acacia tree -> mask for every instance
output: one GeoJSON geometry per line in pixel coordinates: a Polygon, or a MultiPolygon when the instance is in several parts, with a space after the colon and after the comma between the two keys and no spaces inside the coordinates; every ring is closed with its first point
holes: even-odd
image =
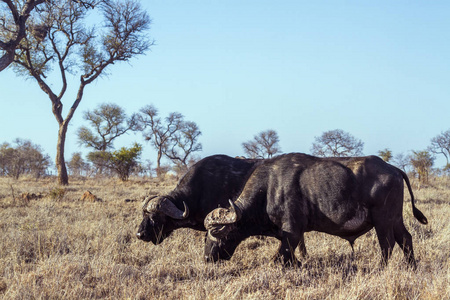
{"type": "Polygon", "coordinates": [[[182,114],[175,112],[171,113],[165,119],[161,119],[158,115],[158,110],[152,105],[148,105],[140,110],[139,123],[140,129],[144,131],[149,128],[148,132],[143,132],[145,139],[151,142],[154,147],[157,151],[157,166],[156,168],[157,176],[160,176],[162,172],[161,165],[161,160],[164,155],[176,164],[180,163],[186,167],[190,157],[193,153],[202,149],[202,145],[196,142],[201,133],[197,125],[193,122],[185,121],[182,114]]]}
{"type": "Polygon", "coordinates": [[[59,126],[57,146],[56,164],[58,171],[58,182],[64,185],[68,184],[68,176],[64,156],[64,148],[68,126],[83,96],[85,87],[106,72],[109,66],[120,61],[128,61],[133,57],[144,53],[152,44],[146,35],[150,23],[150,19],[137,2],[131,0],[113,1],[102,0],[78,1],[60,0],[62,1],[48,1],[41,5],[39,12],[31,21],[32,25],[41,28],[40,32],[29,32],[19,46],[19,50],[14,59],[15,70],[20,74],[35,79],[40,87],[48,96],[51,101],[53,113],[59,126]],[[79,75],[79,86],[73,102],[64,119],[63,115],[63,105],[62,100],[66,93],[68,84],[68,73],[79,75]],[[89,7],[103,15],[103,28],[87,28],[84,23],[89,7]],[[60,89],[56,91],[54,85],[50,85],[47,79],[53,69],[60,74],[61,83],[60,89]]]}
{"type": "Polygon", "coordinates": [[[141,109],[139,118],[140,128],[144,131],[148,126],[149,130],[147,132],[143,132],[143,135],[146,140],[151,142],[154,147],[157,151],[157,159],[156,161],[157,165],[156,170],[158,178],[161,172],[161,162],[165,149],[168,148],[176,132],[181,128],[183,120],[183,115],[179,113],[171,113],[163,121],[158,115],[158,110],[152,105],[147,105],[141,109]]]}
{"type": "Polygon", "coordinates": [[[242,147],[244,148],[244,152],[251,158],[270,158],[277,154],[281,152],[281,149],[279,145],[279,138],[277,132],[273,130],[268,130],[260,132],[257,136],[256,134],[253,139],[247,142],[242,143],[242,147]]]}
{"type": "Polygon", "coordinates": [[[80,152],[76,152],[72,154],[72,158],[71,159],[67,164],[68,168],[71,173],[71,175],[81,176],[83,171],[87,169],[88,164],[84,162],[80,152]]]}
{"type": "Polygon", "coordinates": [[[105,151],[113,147],[113,140],[131,130],[135,130],[137,126],[137,115],[133,115],[128,119],[123,108],[115,104],[109,103],[105,103],[100,105],[92,111],[88,111],[84,112],[84,119],[88,121],[93,129],[92,130],[85,126],[80,127],[77,132],[79,144],[100,151],[105,151]]]}
{"type": "Polygon", "coordinates": [[[201,134],[198,125],[194,122],[188,121],[184,121],[179,131],[174,134],[171,140],[168,145],[164,148],[164,152],[165,156],[169,158],[173,162],[178,165],[181,171],[186,171],[188,167],[189,160],[194,152],[202,151],[202,144],[197,142],[198,139],[201,134]]]}
{"type": "Polygon", "coordinates": [[[431,146],[429,147],[429,151],[435,154],[441,154],[445,156],[446,160],[447,163],[446,168],[450,168],[449,157],[450,159],[450,129],[448,130],[433,138],[432,138],[431,142],[431,146]]]}
{"type": "Polygon", "coordinates": [[[311,150],[313,155],[324,157],[339,157],[358,156],[362,155],[364,143],[350,134],[340,129],[335,130],[327,131],[323,133],[320,137],[315,137],[316,142],[313,145],[311,150]]]}
{"type": "Polygon", "coordinates": [[[0,175],[9,176],[18,179],[23,174],[31,174],[38,178],[44,175],[50,165],[50,159],[48,155],[44,154],[40,146],[39,145],[35,145],[29,140],[17,139],[13,142],[15,143],[15,148],[7,143],[0,145],[0,175]]]}
{"type": "Polygon", "coordinates": [[[411,165],[412,165],[416,172],[417,172],[419,181],[423,182],[424,183],[428,182],[428,176],[435,159],[428,151],[424,150],[425,151],[413,151],[413,155],[410,158],[411,165]]]}
{"type": "Polygon", "coordinates": [[[9,0],[2,0],[3,3],[1,7],[6,5],[7,9],[2,10],[2,14],[0,17],[0,49],[2,50],[2,54],[0,58],[0,71],[2,71],[12,63],[14,59],[16,49],[22,40],[26,35],[26,23],[33,9],[38,5],[44,2],[44,0],[34,0],[22,1],[21,5],[17,5],[15,1],[9,0]]]}
{"type": "Polygon", "coordinates": [[[105,169],[109,170],[110,174],[116,173],[122,181],[127,181],[129,176],[135,169],[139,168],[139,161],[138,161],[142,151],[142,146],[136,143],[130,148],[123,147],[120,149],[112,152],[106,151],[96,151],[88,153],[88,160],[92,162],[97,168],[105,169]]]}
{"type": "Polygon", "coordinates": [[[383,150],[378,151],[378,155],[386,162],[389,162],[392,158],[393,156],[391,150],[390,150],[387,148],[386,148],[383,150]]]}
{"type": "Polygon", "coordinates": [[[105,153],[108,157],[108,167],[117,174],[122,181],[127,181],[130,175],[135,168],[139,166],[138,160],[142,152],[142,148],[139,144],[135,143],[131,148],[122,147],[122,148],[111,153],[105,153]]]}
{"type": "MultiPolygon", "coordinates": [[[[9,66],[14,60],[15,52],[23,38],[27,35],[27,30],[31,30],[39,34],[46,34],[46,30],[45,27],[33,26],[27,26],[27,21],[33,11],[41,4],[49,1],[45,0],[23,0],[19,1],[7,0],[0,0],[0,11],[3,11],[0,15],[0,72],[9,66]]],[[[92,7],[91,1],[71,0],[87,7],[92,7]]]]}

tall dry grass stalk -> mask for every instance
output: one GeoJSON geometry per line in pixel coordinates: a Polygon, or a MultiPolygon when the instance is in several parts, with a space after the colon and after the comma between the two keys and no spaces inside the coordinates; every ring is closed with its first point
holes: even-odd
{"type": "Polygon", "coordinates": [[[39,181],[23,179],[16,181],[0,177],[0,298],[9,299],[274,299],[450,299],[449,267],[450,239],[450,181],[447,177],[434,179],[429,186],[414,190],[418,205],[431,223],[425,226],[413,218],[409,198],[405,198],[404,214],[406,226],[413,236],[418,268],[415,272],[407,267],[400,249],[396,247],[388,266],[380,268],[380,251],[375,234],[371,231],[356,241],[354,257],[347,241],[318,232],[306,233],[306,243],[309,255],[301,268],[284,268],[271,262],[279,243],[273,238],[250,238],[241,244],[230,261],[213,265],[203,262],[204,233],[186,229],[178,230],[162,244],[157,246],[137,240],[134,235],[141,220],[141,196],[147,193],[166,193],[175,187],[175,182],[165,182],[136,180],[124,183],[116,180],[98,180],[72,181],[70,186],[62,188],[49,179],[39,181]],[[102,200],[93,202],[79,200],[87,189],[102,200]],[[24,193],[39,195],[35,197],[27,197],[24,193]]]}

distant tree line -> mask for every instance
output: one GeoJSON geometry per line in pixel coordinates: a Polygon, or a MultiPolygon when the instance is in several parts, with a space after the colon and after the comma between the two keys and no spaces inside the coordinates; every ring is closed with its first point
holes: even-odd
{"type": "MultiPolygon", "coordinates": [[[[387,148],[379,151],[378,155],[385,161],[393,164],[407,172],[409,167],[413,176],[415,176],[422,182],[427,182],[435,160],[435,154],[441,154],[445,156],[447,163],[443,169],[439,170],[435,170],[437,173],[450,174],[450,166],[449,162],[450,156],[450,130],[448,130],[431,139],[431,144],[427,149],[419,151],[411,151],[411,155],[398,154],[394,157],[391,151],[387,148]]],[[[316,138],[311,148],[311,154],[320,157],[342,157],[359,156],[363,155],[363,151],[364,143],[350,134],[340,129],[327,131],[316,138]]],[[[281,153],[281,150],[278,144],[279,140],[277,133],[273,130],[268,130],[255,135],[252,140],[242,143],[243,149],[248,158],[269,158],[276,154],[281,153]]]]}
{"type": "MultiPolygon", "coordinates": [[[[71,159],[66,163],[71,176],[116,176],[125,181],[132,175],[162,177],[171,170],[180,176],[186,172],[188,168],[200,158],[194,154],[202,150],[202,145],[198,142],[201,132],[195,122],[187,121],[181,113],[173,112],[163,119],[154,105],[144,106],[139,112],[128,117],[120,106],[110,103],[103,103],[93,110],[84,112],[83,118],[88,123],[80,127],[77,132],[79,145],[91,150],[84,160],[80,152],[73,153],[71,159]],[[141,132],[144,139],[156,152],[156,167],[152,168],[151,160],[141,161],[142,145],[135,143],[130,147],[124,147],[114,150],[115,139],[129,132],[141,132]]],[[[412,150],[408,156],[401,153],[394,155],[388,147],[377,153],[383,160],[394,165],[418,178],[422,182],[427,182],[432,170],[438,174],[450,174],[450,129],[431,139],[431,144],[427,149],[418,151],[412,150]],[[435,155],[443,154],[447,161],[445,168],[433,170],[435,155]]],[[[27,140],[16,139],[12,145],[5,143],[0,146],[0,176],[7,176],[15,178],[28,174],[37,178],[46,175],[51,164],[49,156],[43,153],[41,147],[27,140]]],[[[346,157],[363,155],[364,142],[341,129],[327,131],[316,137],[311,149],[311,155],[323,157],[346,157]]],[[[278,134],[275,130],[271,129],[259,133],[250,140],[241,144],[247,158],[260,159],[267,159],[281,153],[278,134]]]]}
{"type": "MultiPolygon", "coordinates": [[[[202,146],[198,140],[201,134],[198,125],[194,122],[186,120],[182,113],[172,112],[165,118],[160,117],[157,109],[150,104],[128,118],[123,108],[113,103],[105,103],[90,111],[84,112],[83,117],[86,123],[77,130],[78,145],[91,150],[84,159],[80,151],[73,153],[70,160],[66,164],[71,176],[111,176],[116,175],[123,180],[128,180],[130,175],[142,175],[162,177],[171,170],[179,175],[184,173],[198,158],[195,153],[202,150],[202,146]],[[153,169],[150,160],[141,163],[142,145],[135,143],[130,147],[123,147],[117,150],[114,149],[114,140],[129,132],[141,132],[143,137],[157,152],[157,166],[153,169]],[[171,164],[163,164],[163,158],[167,159],[171,164]]],[[[22,175],[31,174],[37,178],[47,174],[51,164],[49,156],[43,153],[42,149],[28,141],[17,139],[13,145],[6,143],[2,144],[0,150],[0,176],[7,176],[18,178],[22,175]]]]}

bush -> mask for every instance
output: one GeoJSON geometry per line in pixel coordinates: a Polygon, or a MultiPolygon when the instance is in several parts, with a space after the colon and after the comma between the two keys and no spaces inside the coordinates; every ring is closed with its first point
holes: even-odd
{"type": "Polygon", "coordinates": [[[28,140],[16,139],[14,143],[16,144],[14,147],[7,143],[2,144],[0,147],[0,175],[5,176],[9,176],[17,179],[24,174],[31,174],[37,178],[43,177],[51,163],[48,155],[44,154],[40,146],[34,144],[28,140]]]}
{"type": "Polygon", "coordinates": [[[423,183],[427,183],[428,181],[428,176],[432,166],[433,166],[435,158],[427,151],[413,151],[413,154],[410,159],[411,164],[418,175],[419,181],[423,183]]]}
{"type": "Polygon", "coordinates": [[[119,150],[112,152],[110,156],[109,163],[109,168],[118,174],[119,178],[123,181],[127,181],[130,175],[134,168],[138,166],[138,160],[142,152],[142,148],[139,144],[135,143],[133,147],[129,149],[124,147],[119,150]]]}
{"type": "Polygon", "coordinates": [[[88,160],[92,162],[96,167],[102,173],[105,168],[112,172],[117,174],[122,181],[127,181],[130,175],[135,169],[139,167],[139,161],[138,161],[142,151],[141,145],[135,143],[133,147],[129,148],[123,147],[120,149],[112,152],[104,151],[98,151],[92,152],[88,154],[88,160]]]}
{"type": "Polygon", "coordinates": [[[54,200],[59,200],[59,201],[63,199],[63,198],[66,193],[66,189],[57,187],[57,188],[52,189],[49,194],[50,198],[54,200]]]}

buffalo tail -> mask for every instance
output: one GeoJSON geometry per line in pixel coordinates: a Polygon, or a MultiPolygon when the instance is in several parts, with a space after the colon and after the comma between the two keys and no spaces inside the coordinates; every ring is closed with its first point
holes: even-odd
{"type": "Polygon", "coordinates": [[[406,173],[399,169],[398,169],[401,173],[406,183],[411,197],[411,201],[413,210],[413,214],[416,219],[421,223],[424,224],[428,224],[428,220],[420,210],[416,208],[414,201],[414,197],[411,186],[409,180],[408,175],[407,177],[406,173]]]}

